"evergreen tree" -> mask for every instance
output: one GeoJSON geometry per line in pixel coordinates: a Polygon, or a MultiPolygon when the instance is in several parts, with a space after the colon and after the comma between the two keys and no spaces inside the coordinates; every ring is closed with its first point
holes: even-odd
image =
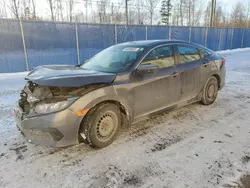
{"type": "Polygon", "coordinates": [[[171,0],[162,0],[161,10],[160,11],[162,19],[162,23],[166,24],[164,25],[169,25],[170,21],[170,18],[172,14],[171,15],[172,7],[171,0]]]}

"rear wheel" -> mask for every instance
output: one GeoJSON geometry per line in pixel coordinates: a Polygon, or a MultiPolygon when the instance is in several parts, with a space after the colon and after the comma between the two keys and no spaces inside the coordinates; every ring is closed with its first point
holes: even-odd
{"type": "Polygon", "coordinates": [[[93,147],[100,148],[101,148],[105,147],[109,145],[114,141],[121,123],[121,114],[119,109],[116,105],[112,104],[108,103],[110,104],[102,104],[100,105],[86,116],[83,121],[81,126],[80,133],[80,138],[86,143],[93,147]]]}
{"type": "Polygon", "coordinates": [[[201,103],[205,105],[209,105],[213,103],[214,103],[215,99],[216,100],[218,93],[219,88],[218,84],[218,80],[213,76],[209,78],[203,90],[202,98],[201,103]]]}

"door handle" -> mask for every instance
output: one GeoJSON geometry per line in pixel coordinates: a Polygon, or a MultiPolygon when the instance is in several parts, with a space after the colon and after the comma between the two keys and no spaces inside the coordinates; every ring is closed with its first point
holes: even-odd
{"type": "Polygon", "coordinates": [[[210,62],[205,62],[203,63],[204,67],[207,67],[209,63],[210,62]]]}
{"type": "Polygon", "coordinates": [[[174,78],[175,78],[181,73],[177,72],[175,72],[171,74],[174,78]]]}

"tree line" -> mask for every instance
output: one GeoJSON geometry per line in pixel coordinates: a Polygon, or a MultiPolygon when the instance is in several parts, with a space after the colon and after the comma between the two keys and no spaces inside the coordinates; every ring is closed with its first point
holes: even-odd
{"type": "MultiPolygon", "coordinates": [[[[7,0],[3,1],[0,1],[0,18],[11,18],[27,20],[42,20],[76,22],[122,24],[126,24],[126,18],[125,1],[128,1],[128,24],[149,25],[164,25],[187,26],[209,26],[211,11],[211,2],[206,0],[7,0]]],[[[229,10],[227,6],[218,2],[215,9],[214,20],[214,26],[219,27],[250,27],[250,4],[247,5],[240,2],[238,2],[229,10]]]]}

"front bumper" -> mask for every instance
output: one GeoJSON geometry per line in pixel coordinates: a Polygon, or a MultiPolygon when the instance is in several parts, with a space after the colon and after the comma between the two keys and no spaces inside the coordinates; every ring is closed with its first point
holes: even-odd
{"type": "Polygon", "coordinates": [[[28,141],[32,143],[54,147],[63,147],[77,144],[79,143],[78,136],[79,127],[83,117],[77,115],[70,110],[66,109],[62,111],[50,114],[33,117],[28,118],[23,115],[23,111],[19,106],[18,103],[14,109],[15,120],[17,125],[20,130],[24,135],[28,141]]]}

